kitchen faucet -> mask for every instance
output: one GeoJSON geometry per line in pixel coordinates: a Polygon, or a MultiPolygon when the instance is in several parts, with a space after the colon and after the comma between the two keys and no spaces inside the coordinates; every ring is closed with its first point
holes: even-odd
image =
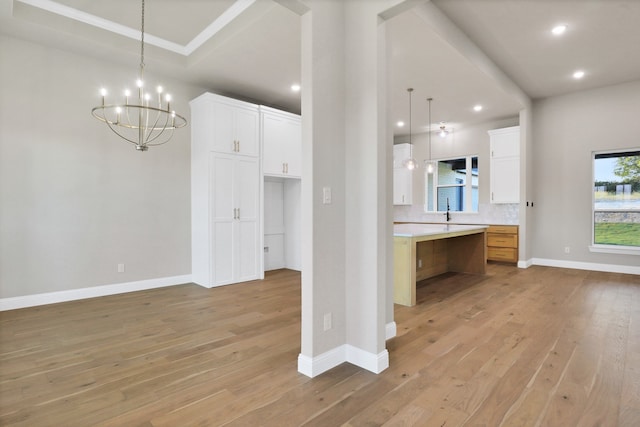
{"type": "Polygon", "coordinates": [[[445,216],[446,214],[446,220],[448,223],[451,219],[450,209],[449,202],[449,198],[447,198],[447,210],[445,216]]]}

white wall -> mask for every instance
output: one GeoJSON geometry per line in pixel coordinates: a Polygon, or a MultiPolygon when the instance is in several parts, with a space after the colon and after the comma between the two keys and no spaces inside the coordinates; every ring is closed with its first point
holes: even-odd
{"type": "MultiPolygon", "coordinates": [[[[500,224],[518,224],[519,208],[517,204],[511,204],[503,205],[490,203],[489,168],[490,163],[489,152],[489,139],[488,130],[518,125],[518,117],[497,121],[487,122],[461,129],[456,129],[445,138],[440,137],[434,133],[431,140],[432,144],[431,159],[436,160],[460,157],[470,155],[478,155],[479,181],[479,213],[452,213],[452,223],[500,224]]],[[[394,206],[394,222],[446,222],[444,214],[424,213],[425,191],[424,169],[423,164],[429,157],[427,133],[420,133],[412,136],[413,150],[414,157],[421,166],[413,172],[413,204],[409,206],[394,206]]],[[[407,137],[397,137],[396,142],[408,142],[407,137]]]]}
{"type": "Polygon", "coordinates": [[[633,82],[535,101],[533,113],[533,154],[534,208],[528,212],[533,216],[531,235],[533,257],[539,260],[558,260],[566,263],[575,262],[631,266],[637,269],[640,264],[640,256],[592,253],[587,249],[591,242],[592,164],[592,151],[633,148],[640,148],[640,80],[633,82]],[[570,253],[566,254],[563,249],[570,246],[570,253]]]}
{"type": "MultiPolygon", "coordinates": [[[[172,141],[145,153],[137,152],[132,144],[124,143],[101,123],[91,116],[91,108],[100,102],[98,91],[103,84],[118,90],[136,78],[136,63],[128,68],[0,35],[0,298],[5,298],[190,274],[190,128],[177,131],[172,141]],[[117,263],[125,263],[125,273],[117,273],[117,263]]],[[[176,110],[189,118],[188,100],[205,91],[170,79],[159,79],[149,68],[146,79],[170,88],[176,110]]]]}

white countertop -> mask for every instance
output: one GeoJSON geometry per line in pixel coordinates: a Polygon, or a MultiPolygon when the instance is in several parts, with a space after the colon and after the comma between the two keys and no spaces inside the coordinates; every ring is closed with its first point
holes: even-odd
{"type": "Polygon", "coordinates": [[[467,225],[445,224],[430,224],[409,223],[405,224],[394,224],[394,237],[417,237],[435,235],[446,234],[450,233],[453,234],[461,232],[474,231],[474,230],[483,231],[489,227],[485,225],[467,225]]]}

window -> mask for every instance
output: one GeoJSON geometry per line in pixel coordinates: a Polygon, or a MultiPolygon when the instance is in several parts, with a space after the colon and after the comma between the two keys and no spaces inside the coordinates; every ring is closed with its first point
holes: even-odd
{"type": "Polygon", "coordinates": [[[631,253],[640,253],[640,149],[628,151],[616,152],[594,153],[593,165],[594,185],[593,183],[592,251],[631,253]]]}
{"type": "Polygon", "coordinates": [[[426,174],[425,183],[425,211],[434,211],[443,212],[448,210],[460,212],[478,212],[478,156],[468,156],[462,158],[439,160],[433,174],[426,174]]]}

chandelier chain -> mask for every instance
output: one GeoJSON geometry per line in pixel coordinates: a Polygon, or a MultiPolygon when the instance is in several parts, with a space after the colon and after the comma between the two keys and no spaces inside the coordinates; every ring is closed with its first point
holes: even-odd
{"type": "Polygon", "coordinates": [[[143,69],[145,64],[144,63],[144,47],[145,19],[145,2],[146,1],[142,0],[141,22],[141,64],[140,62],[141,69],[143,69]]]}

